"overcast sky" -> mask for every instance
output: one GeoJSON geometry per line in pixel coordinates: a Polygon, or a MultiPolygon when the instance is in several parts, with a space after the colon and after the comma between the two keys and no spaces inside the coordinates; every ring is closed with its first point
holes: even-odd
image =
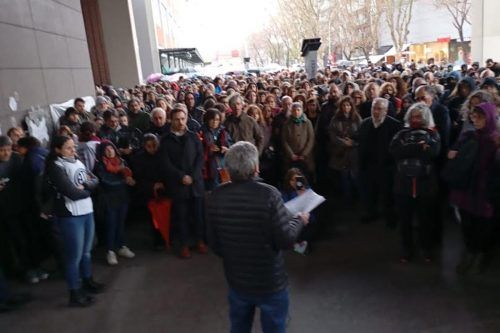
{"type": "Polygon", "coordinates": [[[182,44],[181,47],[197,47],[203,57],[209,61],[213,59],[217,53],[222,54],[228,54],[231,50],[243,48],[245,38],[255,31],[259,31],[261,27],[269,21],[269,16],[276,12],[276,2],[272,0],[187,0],[185,10],[179,14],[181,19],[177,21],[186,35],[176,39],[182,44]]]}

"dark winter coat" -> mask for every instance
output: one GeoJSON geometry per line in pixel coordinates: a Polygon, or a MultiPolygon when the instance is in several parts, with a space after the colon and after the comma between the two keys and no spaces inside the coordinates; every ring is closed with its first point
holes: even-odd
{"type": "Polygon", "coordinates": [[[228,148],[232,145],[232,139],[227,131],[223,126],[220,126],[216,129],[209,128],[206,124],[202,126],[200,133],[200,137],[202,141],[204,158],[203,177],[206,181],[212,181],[216,184],[220,184],[218,169],[224,167],[224,155],[220,152],[214,152],[210,149],[215,145],[220,148],[224,146],[228,148]]]}
{"type": "Polygon", "coordinates": [[[447,107],[441,104],[435,99],[430,107],[434,121],[441,140],[441,150],[444,155],[449,147],[450,142],[451,120],[449,113],[449,111],[447,107]]]}
{"type": "Polygon", "coordinates": [[[164,172],[163,177],[167,192],[172,197],[176,199],[187,199],[193,197],[201,197],[204,193],[204,186],[202,174],[203,160],[203,151],[201,142],[197,134],[188,130],[184,135],[178,136],[172,132],[170,132],[162,138],[159,152],[164,172]],[[182,178],[186,175],[193,177],[193,185],[182,185],[182,178]]]}
{"type": "Polygon", "coordinates": [[[394,167],[394,161],[392,156],[389,151],[389,146],[395,134],[402,128],[402,124],[395,119],[387,115],[384,121],[378,128],[375,128],[371,117],[362,121],[358,134],[357,140],[359,144],[358,151],[359,155],[358,163],[360,171],[365,171],[374,168],[382,169],[394,167]]]}
{"type": "Polygon", "coordinates": [[[40,212],[40,194],[42,183],[42,178],[45,167],[45,160],[49,152],[45,148],[39,147],[32,147],[24,158],[21,170],[21,178],[23,198],[23,206],[25,207],[25,211],[30,210],[27,213],[38,216],[40,212]]]}
{"type": "Polygon", "coordinates": [[[315,135],[317,143],[318,150],[327,150],[326,145],[329,139],[329,128],[331,121],[337,110],[337,100],[328,100],[327,102],[323,103],[321,107],[321,111],[316,122],[315,135]]]}
{"type": "Polygon", "coordinates": [[[16,217],[22,209],[21,189],[20,174],[22,162],[21,158],[17,153],[13,153],[9,161],[4,162],[0,162],[0,180],[5,181],[5,187],[0,193],[0,220],[16,217]]]}
{"type": "Polygon", "coordinates": [[[471,214],[481,217],[490,218],[494,215],[494,206],[499,204],[491,202],[491,190],[488,189],[491,173],[497,171],[494,169],[496,156],[498,148],[494,139],[499,135],[496,129],[496,106],[492,103],[482,103],[477,106],[483,109],[486,115],[486,126],[482,129],[463,133],[457,144],[459,146],[470,140],[474,140],[478,142],[478,150],[474,165],[471,169],[470,180],[468,188],[463,190],[453,190],[450,195],[450,201],[457,206],[471,214]]]}
{"type": "Polygon", "coordinates": [[[100,182],[99,200],[103,200],[100,202],[107,207],[115,207],[129,202],[130,198],[128,185],[126,184],[124,176],[120,173],[116,174],[107,171],[102,161],[98,161],[95,166],[95,175],[99,178],[100,182]]]}
{"type": "Polygon", "coordinates": [[[141,204],[146,204],[148,200],[154,198],[154,193],[153,188],[155,183],[164,182],[164,177],[162,168],[162,164],[159,153],[152,155],[142,149],[132,157],[131,167],[134,174],[134,179],[137,181],[135,194],[141,204]]]}
{"type": "Polygon", "coordinates": [[[128,167],[125,161],[120,158],[116,149],[111,142],[103,141],[98,147],[96,152],[97,162],[94,171],[100,181],[99,192],[99,197],[100,203],[105,205],[105,207],[116,207],[122,204],[130,202],[130,190],[125,180],[125,176],[122,172],[114,173],[108,171],[103,161],[103,158],[105,154],[106,147],[112,146],[116,153],[116,158],[120,160],[124,168],[128,167]]]}
{"type": "Polygon", "coordinates": [[[159,138],[163,137],[164,135],[170,131],[170,124],[168,124],[168,123],[160,127],[158,127],[152,123],[150,126],[149,131],[148,129],[147,133],[151,133],[155,135],[159,138]]]}
{"type": "Polygon", "coordinates": [[[417,129],[405,128],[397,133],[391,142],[390,149],[396,164],[395,187],[394,191],[396,195],[400,195],[414,197],[427,197],[435,195],[437,191],[437,186],[436,161],[440,151],[440,138],[438,132],[428,129],[417,129]],[[428,146],[424,151],[421,141],[424,141],[428,146]]]}
{"type": "Polygon", "coordinates": [[[208,234],[209,244],[215,253],[223,259],[225,275],[230,287],[238,292],[257,295],[274,293],[285,289],[288,284],[288,278],[285,270],[283,250],[288,249],[293,245],[303,228],[303,224],[298,218],[294,218],[285,207],[279,191],[275,188],[269,185],[250,180],[248,181],[227,183],[216,188],[208,197],[208,234]]]}
{"type": "Polygon", "coordinates": [[[351,147],[347,146],[343,140],[347,138],[354,139],[357,135],[361,123],[361,119],[358,115],[355,119],[343,117],[345,116],[339,114],[332,119],[329,130],[330,140],[330,158],[329,167],[338,170],[357,170],[357,163],[358,157],[357,146],[357,142],[354,141],[351,147]]]}
{"type": "Polygon", "coordinates": [[[226,119],[224,125],[234,141],[234,142],[243,141],[247,141],[253,144],[258,148],[259,152],[261,152],[263,147],[263,135],[259,126],[255,120],[243,112],[239,117],[234,114],[229,115],[226,119]]]}
{"type": "Polygon", "coordinates": [[[147,132],[149,128],[151,119],[149,114],[145,112],[141,111],[137,113],[129,112],[128,115],[129,122],[129,126],[133,129],[138,129],[143,133],[147,132]]]}

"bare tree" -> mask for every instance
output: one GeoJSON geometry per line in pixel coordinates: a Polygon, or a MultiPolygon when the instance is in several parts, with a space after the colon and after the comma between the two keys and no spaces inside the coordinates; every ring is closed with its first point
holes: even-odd
{"type": "Polygon", "coordinates": [[[403,46],[407,40],[409,32],[408,27],[412,17],[412,12],[414,0],[381,0],[382,7],[385,15],[385,20],[391,36],[392,41],[397,53],[403,51],[403,46]]]}
{"type": "Polygon", "coordinates": [[[368,60],[370,55],[378,45],[378,29],[381,9],[377,0],[333,0],[332,4],[334,15],[332,28],[346,58],[350,60],[351,56],[358,55],[362,55],[368,60]]]}
{"type": "Polygon", "coordinates": [[[350,58],[362,54],[367,60],[378,44],[378,31],[381,9],[380,3],[385,0],[278,0],[278,13],[271,20],[269,24],[262,28],[263,34],[254,34],[254,39],[258,36],[259,44],[254,40],[250,39],[248,43],[256,56],[260,53],[260,59],[266,58],[287,66],[300,59],[300,47],[302,39],[318,37],[322,38],[322,45],[318,51],[318,55],[330,55],[332,49],[339,47],[346,58],[350,58]]]}
{"type": "Polygon", "coordinates": [[[267,61],[268,57],[266,50],[265,42],[263,39],[263,32],[258,32],[251,35],[248,40],[249,52],[251,59],[253,59],[256,65],[261,67],[264,66],[267,61]]]}
{"type": "Polygon", "coordinates": [[[457,29],[461,43],[465,42],[464,41],[464,34],[463,30],[465,23],[471,24],[469,14],[471,7],[472,0],[434,0],[434,3],[437,8],[446,8],[451,15],[453,19],[453,26],[457,29]]]}

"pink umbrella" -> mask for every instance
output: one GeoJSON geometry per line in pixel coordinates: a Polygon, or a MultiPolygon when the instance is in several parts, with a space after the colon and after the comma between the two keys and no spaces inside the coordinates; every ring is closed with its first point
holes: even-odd
{"type": "Polygon", "coordinates": [[[164,76],[160,73],[153,73],[148,76],[146,80],[148,84],[149,83],[154,83],[160,81],[160,79],[164,76]]]}

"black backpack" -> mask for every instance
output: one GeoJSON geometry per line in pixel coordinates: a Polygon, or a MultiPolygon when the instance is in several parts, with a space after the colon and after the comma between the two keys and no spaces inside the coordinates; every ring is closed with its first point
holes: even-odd
{"type": "MultiPolygon", "coordinates": [[[[397,169],[399,173],[408,177],[415,178],[429,175],[431,171],[431,165],[422,160],[418,158],[405,158],[397,162],[397,169]]],[[[432,139],[430,133],[426,130],[418,129],[416,130],[412,130],[405,132],[402,138],[405,144],[416,144],[420,142],[430,143],[432,139]]]]}

